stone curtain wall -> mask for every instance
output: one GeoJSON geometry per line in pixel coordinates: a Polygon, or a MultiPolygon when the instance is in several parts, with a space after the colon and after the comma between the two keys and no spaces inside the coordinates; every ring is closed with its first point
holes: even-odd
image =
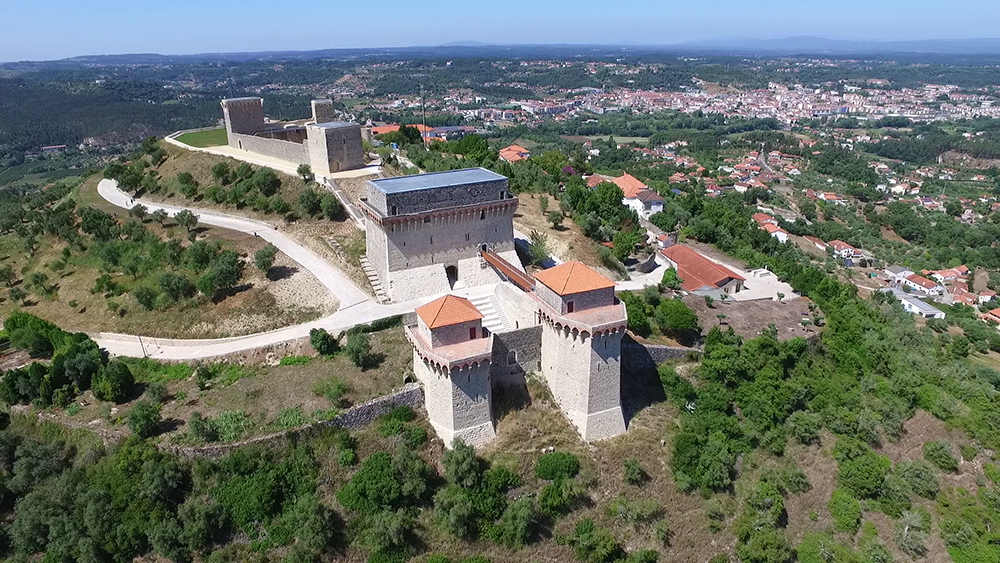
{"type": "Polygon", "coordinates": [[[500,333],[494,333],[491,366],[491,373],[494,385],[524,386],[526,373],[538,372],[541,368],[541,325],[500,333]],[[508,363],[510,352],[515,352],[517,361],[512,365],[508,363]]]}
{"type": "Polygon", "coordinates": [[[621,343],[621,367],[623,374],[647,371],[655,371],[658,364],[675,359],[683,358],[692,353],[700,354],[701,350],[693,348],[663,346],[657,345],[641,345],[630,338],[626,337],[621,343]]]}
{"type": "Polygon", "coordinates": [[[276,447],[288,444],[291,439],[300,436],[305,436],[327,427],[338,427],[350,430],[362,427],[372,422],[377,418],[400,406],[408,406],[415,409],[421,408],[424,403],[423,389],[419,384],[410,383],[397,392],[377,398],[349,409],[330,420],[319,422],[299,428],[257,437],[234,443],[194,447],[159,445],[159,449],[186,459],[195,459],[199,458],[218,459],[243,446],[254,445],[266,447],[276,447]]]}
{"type": "Polygon", "coordinates": [[[230,145],[251,152],[284,160],[297,164],[308,163],[305,145],[293,142],[247,135],[234,134],[230,136],[230,145]]]}

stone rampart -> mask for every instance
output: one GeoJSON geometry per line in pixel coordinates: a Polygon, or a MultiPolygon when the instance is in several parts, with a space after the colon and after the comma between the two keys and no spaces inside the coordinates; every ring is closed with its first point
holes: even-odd
{"type": "Polygon", "coordinates": [[[664,346],[660,345],[644,345],[636,342],[630,338],[626,337],[621,344],[621,364],[623,373],[650,371],[655,371],[658,364],[671,360],[687,357],[690,353],[700,354],[701,350],[694,348],[664,346]]]}
{"type": "Polygon", "coordinates": [[[541,368],[541,326],[538,325],[506,332],[494,333],[491,366],[491,377],[494,385],[520,386],[525,384],[525,377],[527,373],[538,372],[541,368]]]}
{"type": "Polygon", "coordinates": [[[230,134],[230,145],[243,150],[284,160],[298,164],[308,163],[308,158],[306,148],[303,144],[294,142],[240,134],[230,134]]]}

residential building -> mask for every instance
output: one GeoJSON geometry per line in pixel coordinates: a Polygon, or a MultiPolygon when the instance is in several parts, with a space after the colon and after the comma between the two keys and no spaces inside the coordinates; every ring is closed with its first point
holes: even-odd
{"type": "Polygon", "coordinates": [[[516,163],[527,159],[531,157],[530,150],[515,144],[504,148],[499,151],[499,158],[504,161],[510,163],[516,163]]]}
{"type": "Polygon", "coordinates": [[[676,269],[682,288],[689,292],[699,294],[716,294],[720,292],[727,294],[734,294],[743,290],[745,278],[726,267],[710,260],[689,246],[682,244],[677,244],[659,252],[668,262],[669,267],[676,269]]]}

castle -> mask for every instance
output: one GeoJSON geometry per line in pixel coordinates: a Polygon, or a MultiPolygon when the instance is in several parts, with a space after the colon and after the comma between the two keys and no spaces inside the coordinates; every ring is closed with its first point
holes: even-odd
{"type": "Polygon", "coordinates": [[[321,175],[364,167],[361,126],[357,124],[336,121],[331,99],[311,100],[312,119],[301,122],[284,123],[264,120],[263,99],[259,97],[227,98],[221,101],[229,145],[234,148],[284,160],[297,164],[308,164],[313,172],[321,175]]]}
{"type": "Polygon", "coordinates": [[[615,283],[580,262],[567,262],[531,276],[524,271],[514,249],[513,216],[518,200],[507,191],[507,178],[483,169],[469,169],[371,181],[361,206],[367,216],[368,257],[394,300],[441,293],[446,295],[419,307],[404,331],[413,348],[414,376],[423,385],[429,419],[437,434],[450,446],[455,437],[474,445],[483,445],[495,437],[493,394],[498,385],[524,385],[526,374],[538,372],[552,393],[554,400],[586,441],[601,440],[626,432],[621,396],[621,348],[627,325],[626,306],[615,297],[615,283]],[[453,294],[456,290],[478,287],[493,291],[470,299],[453,294]]]}
{"type": "Polygon", "coordinates": [[[387,294],[395,301],[446,292],[450,290],[499,283],[501,277],[480,258],[480,252],[486,250],[497,254],[513,264],[519,264],[514,247],[513,216],[519,201],[508,191],[508,178],[482,168],[469,169],[374,180],[370,181],[360,206],[368,220],[366,232],[367,256],[387,294]]]}

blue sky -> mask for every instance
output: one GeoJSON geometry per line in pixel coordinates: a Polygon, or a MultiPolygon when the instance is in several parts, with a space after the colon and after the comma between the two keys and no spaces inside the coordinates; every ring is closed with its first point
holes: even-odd
{"type": "Polygon", "coordinates": [[[0,35],[0,61],[54,59],[78,55],[154,52],[163,54],[424,45],[464,41],[499,43],[628,43],[661,44],[726,37],[776,38],[801,34],[848,39],[886,39],[976,38],[1000,36],[995,23],[1000,20],[1000,0],[841,0],[836,2],[809,0],[599,0],[404,1],[322,0],[178,0],[141,2],[113,0],[0,0],[3,31],[0,35]]]}

